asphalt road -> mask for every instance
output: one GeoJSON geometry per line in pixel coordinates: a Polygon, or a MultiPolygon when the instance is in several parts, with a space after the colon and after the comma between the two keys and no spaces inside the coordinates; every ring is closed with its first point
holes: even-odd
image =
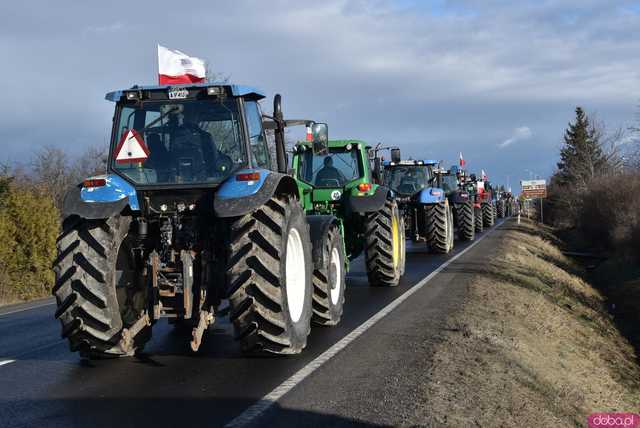
{"type": "Polygon", "coordinates": [[[428,255],[422,245],[408,245],[406,273],[396,288],[369,288],[361,260],[356,260],[348,276],[344,316],[340,324],[331,328],[312,327],[307,347],[301,355],[290,357],[249,357],[242,355],[233,339],[228,321],[222,318],[210,329],[199,352],[190,352],[187,338],[178,334],[164,320],[154,326],[154,336],[141,357],[83,362],[77,354],[69,352],[67,342],[60,339],[60,325],[53,317],[55,307],[50,300],[0,309],[0,427],[158,427],[223,426],[233,421],[242,425],[250,422],[253,426],[339,426],[366,423],[397,424],[397,415],[407,411],[411,403],[399,406],[394,403],[394,371],[402,370],[403,358],[415,358],[417,352],[430,351],[406,348],[398,338],[410,332],[427,330],[459,303],[464,293],[462,275],[471,276],[459,268],[467,261],[481,261],[491,249],[490,239],[483,239],[496,228],[479,235],[475,246],[458,258],[471,244],[458,242],[454,251],[446,256],[428,255]],[[273,398],[274,389],[281,392],[274,403],[262,400],[265,396],[273,398]],[[390,415],[381,410],[386,404],[400,413],[390,415]],[[390,304],[399,306],[381,311],[390,304]],[[327,356],[328,349],[338,354],[327,356]]]}

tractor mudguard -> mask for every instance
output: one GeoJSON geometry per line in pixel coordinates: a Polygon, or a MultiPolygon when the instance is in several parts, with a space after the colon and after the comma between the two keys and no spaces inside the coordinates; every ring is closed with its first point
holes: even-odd
{"type": "Polygon", "coordinates": [[[373,212],[378,211],[383,208],[389,194],[390,193],[388,188],[382,186],[378,186],[374,194],[370,196],[356,196],[350,195],[347,200],[347,207],[353,212],[360,213],[373,212]]]}
{"type": "Polygon", "coordinates": [[[307,221],[310,227],[310,233],[312,244],[312,256],[314,263],[314,269],[322,269],[325,265],[323,246],[323,238],[332,224],[337,224],[337,218],[332,215],[306,215],[307,221]]]}
{"type": "Polygon", "coordinates": [[[425,188],[418,194],[417,202],[421,204],[433,204],[443,202],[446,198],[445,193],[443,189],[437,188],[425,188]]]}
{"type": "Polygon", "coordinates": [[[293,178],[288,175],[266,170],[241,170],[220,186],[214,200],[214,208],[215,212],[218,217],[235,217],[244,215],[254,211],[265,204],[276,193],[298,196],[298,191],[297,184],[293,178]],[[239,174],[259,173],[260,179],[253,181],[240,181],[236,179],[239,174]]]}
{"type": "Polygon", "coordinates": [[[99,187],[87,188],[80,184],[70,189],[65,196],[62,212],[64,218],[72,215],[77,215],[86,219],[105,219],[121,213],[127,207],[134,211],[139,210],[139,205],[135,188],[125,180],[118,176],[109,174],[100,176],[92,177],[92,179],[105,179],[105,185],[99,187]]]}

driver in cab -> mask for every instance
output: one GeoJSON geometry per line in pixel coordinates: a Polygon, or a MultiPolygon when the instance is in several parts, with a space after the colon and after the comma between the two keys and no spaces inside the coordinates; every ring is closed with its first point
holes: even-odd
{"type": "Polygon", "coordinates": [[[347,180],[343,173],[340,170],[333,166],[333,160],[331,156],[326,156],[323,161],[323,167],[318,172],[316,176],[316,183],[320,185],[330,186],[333,185],[342,186],[347,180]]]}

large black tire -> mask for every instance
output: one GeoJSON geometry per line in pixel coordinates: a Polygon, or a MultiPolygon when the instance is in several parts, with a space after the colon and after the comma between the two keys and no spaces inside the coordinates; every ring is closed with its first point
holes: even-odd
{"type": "Polygon", "coordinates": [[[453,247],[453,219],[452,212],[449,206],[448,199],[443,202],[434,204],[425,205],[425,221],[427,222],[426,233],[426,241],[429,249],[432,253],[445,254],[451,251],[453,247]]]}
{"type": "Polygon", "coordinates": [[[474,207],[472,201],[455,205],[458,234],[458,239],[466,241],[472,241],[475,237],[475,227],[476,229],[474,213],[474,207]]]}
{"type": "Polygon", "coordinates": [[[57,242],[58,255],[54,263],[56,282],[53,290],[57,303],[56,317],[62,322],[62,337],[69,339],[71,351],[80,351],[83,356],[91,357],[132,355],[136,350],[140,350],[144,344],[150,337],[150,329],[145,328],[128,347],[121,341],[123,329],[132,325],[140,316],[146,305],[145,287],[136,285],[129,249],[126,239],[131,221],[131,217],[117,216],[104,220],[86,220],[72,215],[63,221],[62,233],[57,242]]]}
{"type": "Polygon", "coordinates": [[[312,312],[312,264],[309,228],[300,204],[294,197],[272,197],[267,203],[252,213],[231,220],[227,256],[227,291],[231,309],[230,319],[234,326],[235,336],[244,352],[263,352],[279,354],[297,354],[306,346],[312,312]]]}
{"type": "Polygon", "coordinates": [[[499,200],[498,202],[497,200],[497,205],[496,209],[497,213],[497,218],[504,218],[505,216],[506,208],[506,204],[504,200],[499,200]]]}
{"type": "Polygon", "coordinates": [[[400,215],[399,219],[401,223],[400,228],[401,235],[400,242],[400,255],[399,268],[401,278],[404,274],[406,269],[406,232],[405,221],[404,216],[400,215]]]}
{"type": "Polygon", "coordinates": [[[483,231],[483,213],[481,208],[479,207],[475,207],[474,205],[474,212],[475,232],[478,233],[482,233],[483,231]]]}
{"type": "Polygon", "coordinates": [[[483,223],[484,227],[491,227],[495,224],[495,219],[494,206],[490,203],[485,202],[481,204],[482,211],[483,223]]]}
{"type": "Polygon", "coordinates": [[[369,285],[374,286],[398,286],[401,274],[401,255],[404,250],[400,249],[407,243],[402,238],[402,219],[395,201],[387,200],[381,210],[367,214],[365,221],[366,240],[365,245],[365,259],[369,285]]]}
{"type": "Polygon", "coordinates": [[[313,309],[312,322],[319,325],[330,326],[337,325],[341,318],[343,311],[345,284],[346,286],[345,258],[343,241],[338,226],[334,224],[330,226],[323,238],[322,248],[323,254],[322,259],[324,263],[322,267],[314,269],[313,276],[313,309]]]}

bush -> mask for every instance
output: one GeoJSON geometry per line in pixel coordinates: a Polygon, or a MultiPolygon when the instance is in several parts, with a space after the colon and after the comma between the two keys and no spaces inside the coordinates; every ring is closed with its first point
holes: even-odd
{"type": "Polygon", "coordinates": [[[619,250],[638,253],[640,249],[640,174],[624,174],[595,179],[589,183],[588,190],[581,195],[580,212],[577,225],[579,230],[592,246],[610,250],[619,250]]]}
{"type": "Polygon", "coordinates": [[[49,295],[54,281],[54,275],[51,267],[56,251],[56,239],[59,232],[59,214],[50,196],[38,193],[32,190],[18,188],[11,186],[2,196],[0,203],[0,301],[25,300],[49,295]]]}

